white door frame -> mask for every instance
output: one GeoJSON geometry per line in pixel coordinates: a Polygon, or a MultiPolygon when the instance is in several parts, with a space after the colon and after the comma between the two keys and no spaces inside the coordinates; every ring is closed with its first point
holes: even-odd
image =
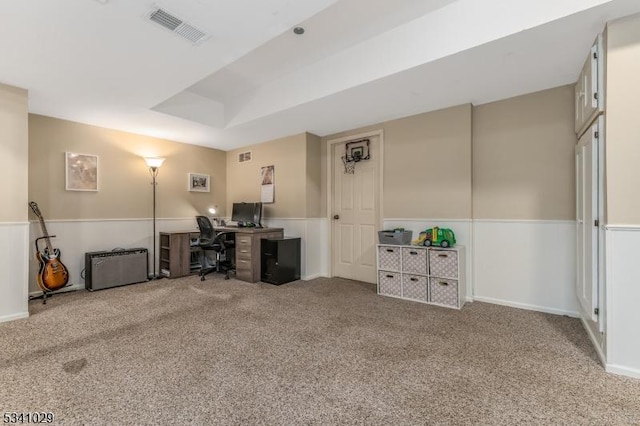
{"type": "MultiPolygon", "coordinates": [[[[597,126],[598,149],[591,154],[597,155],[596,172],[597,188],[592,188],[591,197],[598,200],[597,218],[599,222],[599,226],[596,232],[598,247],[598,257],[597,262],[598,272],[593,278],[598,288],[598,298],[596,307],[599,312],[595,321],[600,332],[605,332],[606,328],[606,292],[608,272],[607,263],[606,236],[605,187],[605,151],[605,121],[604,116],[600,115],[583,133],[591,132],[594,126],[597,126]]],[[[581,319],[592,321],[593,312],[588,312],[589,316],[581,319]]],[[[579,142],[576,146],[576,152],[582,146],[579,142]]],[[[576,186],[580,177],[576,175],[576,186]]],[[[590,137],[594,138],[595,134],[590,137]]]]}
{"type": "Polygon", "coordinates": [[[369,161],[376,161],[377,163],[379,180],[378,184],[379,192],[379,202],[377,215],[379,229],[382,229],[383,223],[383,192],[384,138],[384,130],[380,129],[328,140],[327,143],[327,175],[326,179],[327,195],[327,217],[329,221],[329,238],[327,250],[329,277],[334,277],[333,264],[333,197],[332,180],[334,168],[334,162],[332,150],[334,145],[350,141],[364,138],[377,136],[379,140],[379,151],[378,158],[374,158],[369,161]]]}

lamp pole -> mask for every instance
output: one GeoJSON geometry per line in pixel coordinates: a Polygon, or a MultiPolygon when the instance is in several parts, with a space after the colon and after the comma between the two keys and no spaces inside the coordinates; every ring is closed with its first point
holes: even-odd
{"type": "Polygon", "coordinates": [[[152,251],[153,255],[152,259],[153,269],[153,274],[151,279],[157,279],[162,278],[156,274],[156,188],[157,184],[156,179],[158,172],[159,168],[165,160],[164,158],[154,157],[145,158],[146,163],[149,168],[150,173],[152,177],[153,195],[153,242],[152,251]]]}
{"type": "Polygon", "coordinates": [[[151,167],[150,170],[152,175],[153,195],[153,263],[153,274],[152,279],[156,279],[159,277],[156,273],[156,184],[157,186],[156,180],[158,169],[157,167],[151,167]]]}

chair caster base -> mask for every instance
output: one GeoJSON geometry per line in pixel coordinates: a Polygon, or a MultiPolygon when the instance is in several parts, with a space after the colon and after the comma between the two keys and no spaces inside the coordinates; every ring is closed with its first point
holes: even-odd
{"type": "Polygon", "coordinates": [[[200,277],[200,281],[205,281],[205,276],[204,275],[200,277]]]}

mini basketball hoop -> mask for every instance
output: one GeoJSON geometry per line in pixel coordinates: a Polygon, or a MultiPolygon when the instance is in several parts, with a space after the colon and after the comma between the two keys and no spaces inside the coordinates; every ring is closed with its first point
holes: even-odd
{"type": "Polygon", "coordinates": [[[349,142],[345,146],[345,154],[342,159],[345,169],[345,174],[355,174],[355,164],[363,160],[370,160],[370,155],[369,151],[370,139],[363,139],[349,142]]]}

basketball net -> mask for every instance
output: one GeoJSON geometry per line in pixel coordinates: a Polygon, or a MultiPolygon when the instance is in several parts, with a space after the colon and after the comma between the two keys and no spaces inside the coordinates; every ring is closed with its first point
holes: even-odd
{"type": "Polygon", "coordinates": [[[346,155],[341,157],[344,165],[344,173],[347,174],[354,174],[355,172],[355,167],[356,161],[352,159],[348,159],[346,155]]]}

